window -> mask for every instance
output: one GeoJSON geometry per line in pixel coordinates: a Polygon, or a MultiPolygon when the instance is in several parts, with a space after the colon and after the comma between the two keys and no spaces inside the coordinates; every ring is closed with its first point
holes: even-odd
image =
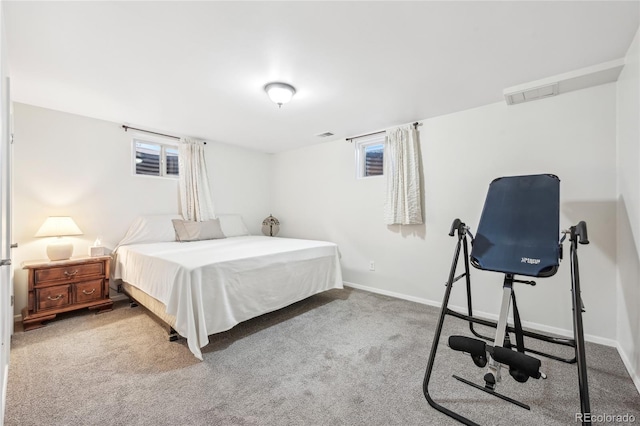
{"type": "Polygon", "coordinates": [[[356,142],[356,155],[357,177],[362,178],[381,176],[383,175],[383,165],[384,151],[385,133],[364,139],[364,138],[356,142]]]}
{"type": "Polygon", "coordinates": [[[174,145],[166,144],[138,139],[133,139],[134,163],[136,175],[141,175],[167,177],[178,177],[179,173],[178,158],[179,160],[178,147],[174,145]]]}

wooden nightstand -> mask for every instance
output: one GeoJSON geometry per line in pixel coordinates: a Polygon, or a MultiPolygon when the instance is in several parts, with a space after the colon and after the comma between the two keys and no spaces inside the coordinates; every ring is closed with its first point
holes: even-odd
{"type": "Polygon", "coordinates": [[[109,274],[110,256],[100,256],[98,257],[78,257],[60,261],[48,261],[44,260],[22,262],[22,268],[28,270],[28,306],[22,310],[23,326],[26,331],[44,326],[43,322],[54,319],[60,313],[84,308],[99,309],[98,313],[111,310],[113,302],[109,297],[109,274]]]}

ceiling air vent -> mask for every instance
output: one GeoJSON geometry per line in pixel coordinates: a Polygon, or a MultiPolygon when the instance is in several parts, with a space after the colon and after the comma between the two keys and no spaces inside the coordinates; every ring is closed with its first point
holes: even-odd
{"type": "Polygon", "coordinates": [[[315,136],[323,138],[327,137],[334,136],[334,134],[330,132],[326,132],[318,134],[315,136]]]}
{"type": "Polygon", "coordinates": [[[555,83],[547,85],[509,93],[504,93],[507,104],[511,105],[530,101],[544,98],[556,95],[559,93],[559,87],[558,83],[555,83]]]}

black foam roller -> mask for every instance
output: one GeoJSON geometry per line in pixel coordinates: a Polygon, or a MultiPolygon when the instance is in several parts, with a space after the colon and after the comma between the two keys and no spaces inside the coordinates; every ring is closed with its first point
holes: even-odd
{"type": "Polygon", "coordinates": [[[494,347],[493,352],[493,357],[497,362],[508,365],[526,374],[530,377],[538,379],[540,376],[541,361],[538,359],[517,351],[501,347],[494,347]]]}
{"type": "Polygon", "coordinates": [[[486,355],[485,352],[486,344],[484,341],[464,336],[449,336],[449,345],[453,350],[460,351],[471,354],[473,356],[482,356],[486,355]]]}

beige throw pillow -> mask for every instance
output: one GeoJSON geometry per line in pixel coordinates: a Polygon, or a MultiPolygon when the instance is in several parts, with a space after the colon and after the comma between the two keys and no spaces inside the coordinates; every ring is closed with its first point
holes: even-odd
{"type": "Polygon", "coordinates": [[[182,242],[197,241],[201,240],[218,239],[226,238],[221,229],[220,224],[218,219],[199,222],[191,221],[187,221],[179,219],[174,219],[172,220],[176,235],[176,240],[182,242]]]}

